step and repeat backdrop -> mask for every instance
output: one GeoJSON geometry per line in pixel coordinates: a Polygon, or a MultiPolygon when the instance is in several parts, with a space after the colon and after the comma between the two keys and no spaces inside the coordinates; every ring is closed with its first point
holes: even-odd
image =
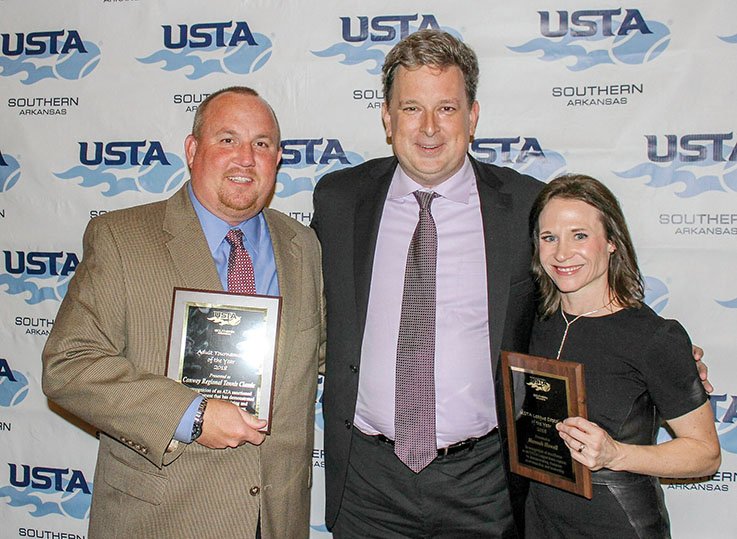
{"type": "MultiPolygon", "coordinates": [[[[210,92],[232,84],[253,86],[274,106],[282,125],[284,154],[272,206],[308,225],[313,187],[325,173],[391,153],[381,126],[380,107],[383,99],[379,73],[385,54],[403,36],[422,28],[442,28],[460,37],[476,49],[481,64],[479,129],[468,151],[478,159],[523,171],[546,182],[562,172],[585,172],[602,180],[616,193],[624,206],[647,282],[647,303],[664,317],[680,319],[694,341],[704,347],[715,391],[710,399],[724,457],[720,472],[700,482],[671,482],[664,485],[675,537],[736,537],[737,527],[732,511],[737,501],[737,289],[737,162],[735,96],[737,84],[737,3],[714,0],[700,2],[571,0],[487,2],[470,1],[305,1],[0,0],[0,521],[0,537],[86,538],[97,445],[94,430],[47,401],[41,390],[41,351],[71,277],[83,255],[80,238],[89,220],[105,212],[169,197],[188,177],[182,145],[198,105],[210,92]]],[[[323,515],[322,402],[318,391],[311,528],[314,537],[328,537],[323,515]]]]}

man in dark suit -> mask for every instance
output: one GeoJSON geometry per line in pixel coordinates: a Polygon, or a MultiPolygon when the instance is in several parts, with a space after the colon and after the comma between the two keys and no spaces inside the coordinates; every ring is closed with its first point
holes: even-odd
{"type": "MultiPolygon", "coordinates": [[[[534,285],[530,272],[529,209],[542,184],[513,170],[480,163],[466,153],[478,121],[479,105],[475,98],[479,68],[474,51],[444,31],[424,30],[409,36],[388,53],[383,70],[384,96],[383,121],[395,155],[324,176],[315,190],[313,224],[323,247],[323,266],[328,316],[327,368],[324,394],[326,461],[326,520],[336,537],[457,537],[464,536],[505,537],[516,535],[512,508],[520,505],[511,499],[503,453],[505,434],[499,358],[500,349],[526,352],[534,310],[534,285]],[[396,420],[403,413],[397,372],[399,336],[404,330],[403,302],[407,300],[405,278],[407,251],[418,223],[420,197],[413,192],[433,192],[430,208],[436,231],[437,250],[433,316],[435,321],[433,386],[435,421],[432,461],[418,469],[399,458],[399,437],[407,438],[396,420]]],[[[422,385],[409,373],[414,385],[422,385]]]]}

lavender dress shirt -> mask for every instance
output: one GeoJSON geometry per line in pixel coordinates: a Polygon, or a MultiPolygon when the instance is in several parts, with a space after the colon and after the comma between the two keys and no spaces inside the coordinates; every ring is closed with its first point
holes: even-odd
{"type": "MultiPolygon", "coordinates": [[[[441,196],[433,201],[432,212],[438,231],[436,347],[435,366],[437,447],[442,448],[463,440],[484,435],[497,425],[490,355],[487,291],[487,274],[481,213],[476,180],[470,161],[466,157],[466,162],[457,173],[433,190],[441,196]]],[[[372,273],[366,325],[362,346],[358,395],[354,425],[368,435],[382,434],[394,440],[395,378],[396,354],[407,251],[418,217],[419,207],[412,193],[422,187],[407,176],[398,165],[393,177],[381,218],[372,273]]]]}

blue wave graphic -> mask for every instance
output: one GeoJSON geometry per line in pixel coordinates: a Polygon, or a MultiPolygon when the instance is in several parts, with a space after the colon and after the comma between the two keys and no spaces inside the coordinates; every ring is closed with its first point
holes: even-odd
{"type": "Polygon", "coordinates": [[[613,41],[612,54],[618,61],[630,65],[637,65],[647,63],[657,58],[667,48],[670,43],[670,31],[668,27],[657,21],[646,21],[649,29],[653,32],[651,34],[633,33],[626,36],[616,36],[613,41]]]}
{"type": "Polygon", "coordinates": [[[487,156],[472,152],[475,158],[482,162],[512,168],[521,173],[529,175],[535,178],[546,182],[565,172],[567,165],[567,161],[563,155],[553,150],[542,149],[543,155],[528,154],[527,156],[522,156],[520,149],[511,149],[508,155],[505,155],[504,162],[497,159],[491,159],[487,156]]]}
{"type": "Polygon", "coordinates": [[[127,191],[134,191],[154,193],[163,193],[172,191],[182,184],[186,176],[186,168],[183,161],[178,155],[171,153],[166,153],[166,158],[171,165],[165,165],[158,161],[151,165],[108,165],[102,164],[92,167],[77,165],[63,172],[55,173],[56,177],[64,180],[80,178],[79,186],[86,188],[90,188],[101,185],[109,186],[102,194],[107,197],[112,197],[127,191]]]}
{"type": "Polygon", "coordinates": [[[567,162],[563,155],[558,152],[551,150],[543,150],[544,158],[531,158],[519,163],[516,162],[511,166],[518,171],[532,176],[543,181],[548,181],[561,174],[567,169],[567,162]]]}
{"type": "MultiPolygon", "coordinates": [[[[272,42],[262,34],[256,33],[252,35],[257,42],[256,46],[249,45],[246,41],[233,48],[218,47],[214,42],[207,47],[192,49],[189,45],[176,52],[165,48],[157,51],[146,57],[137,59],[142,63],[149,64],[164,62],[162,69],[170,72],[191,67],[191,72],[185,76],[191,80],[196,80],[214,73],[223,73],[246,74],[254,72],[261,68],[271,57],[272,42]],[[221,51],[221,58],[209,58],[204,60],[200,55],[214,51],[221,51]]],[[[226,41],[234,34],[226,34],[226,41]]]]}
{"type": "MultiPolygon", "coordinates": [[[[53,78],[53,69],[49,66],[42,66],[38,67],[23,54],[16,58],[12,58],[4,56],[0,56],[0,76],[8,77],[22,73],[26,73],[26,78],[20,81],[24,84],[31,84],[45,78],[53,78]]],[[[48,57],[49,54],[33,57],[38,58],[48,57]]]]}
{"type": "Polygon", "coordinates": [[[723,301],[717,300],[715,300],[718,304],[726,308],[735,309],[737,309],[737,298],[735,298],[735,299],[723,301]]]}
{"type": "Polygon", "coordinates": [[[373,66],[366,68],[367,73],[375,75],[379,74],[385,58],[386,53],[390,47],[397,43],[400,39],[396,38],[394,40],[378,44],[374,42],[366,41],[358,45],[354,45],[343,42],[336,43],[323,50],[317,51],[311,51],[315,56],[322,57],[343,56],[339,63],[346,65],[357,65],[366,62],[373,62],[373,66]]]}
{"type": "Polygon", "coordinates": [[[659,315],[667,305],[669,298],[669,290],[665,283],[654,277],[644,276],[645,294],[644,302],[659,315]]]}
{"type": "Polygon", "coordinates": [[[26,298],[25,302],[30,305],[35,305],[44,301],[50,300],[55,301],[61,301],[67,291],[69,280],[71,276],[61,277],[53,276],[56,281],[55,286],[40,286],[34,281],[41,280],[49,280],[53,277],[47,272],[46,274],[33,276],[25,275],[14,276],[9,274],[0,274],[0,286],[7,285],[6,293],[14,295],[30,293],[30,297],[26,298]]]}
{"type": "Polygon", "coordinates": [[[673,439],[669,432],[665,428],[661,427],[658,431],[656,439],[656,444],[660,444],[669,441],[673,439]]]}
{"type": "Polygon", "coordinates": [[[2,159],[8,166],[0,166],[0,193],[5,192],[12,188],[20,178],[20,165],[14,157],[8,154],[2,154],[2,159]]]}
{"type": "Polygon", "coordinates": [[[717,402],[716,415],[717,422],[716,424],[717,434],[719,438],[720,445],[722,449],[732,453],[737,453],[737,428],[733,422],[724,423],[723,421],[725,414],[731,406],[731,405],[726,402],[717,402]]]}
{"type": "MultiPolygon", "coordinates": [[[[331,161],[327,164],[309,164],[302,162],[295,165],[283,165],[278,172],[276,182],[278,187],[274,195],[280,198],[286,198],[305,191],[312,191],[314,187],[325,174],[356,165],[364,162],[364,160],[358,153],[348,151],[344,154],[349,163],[345,164],[336,159],[331,161]],[[288,172],[314,168],[314,173],[312,174],[294,177],[288,172]]],[[[319,161],[323,154],[316,151],[314,160],[319,161]]]]}
{"type": "Polygon", "coordinates": [[[312,525],[311,523],[310,528],[318,532],[322,532],[329,533],[329,531],[326,526],[325,524],[319,525],[312,525]]]}
{"type": "Polygon", "coordinates": [[[737,34],[730,36],[719,36],[719,39],[728,43],[733,44],[737,43],[737,34]]]}
{"type": "MultiPolygon", "coordinates": [[[[367,40],[359,44],[354,45],[341,41],[334,44],[322,50],[315,51],[311,51],[313,55],[324,58],[338,56],[343,56],[343,59],[338,62],[344,65],[356,65],[368,62],[373,64],[366,68],[367,73],[374,75],[381,73],[381,69],[384,62],[386,53],[401,40],[401,35],[398,31],[392,40],[377,42],[367,40]]],[[[446,27],[441,27],[441,29],[462,40],[460,33],[454,29],[446,27]]],[[[409,26],[409,34],[416,32],[420,28],[417,26],[409,26]]]]}
{"type": "MultiPolygon", "coordinates": [[[[720,445],[722,449],[731,453],[737,453],[737,427],[732,423],[722,423],[721,421],[727,409],[727,405],[722,403],[717,403],[717,416],[716,427],[720,445]]],[[[672,437],[665,428],[660,428],[658,432],[656,443],[660,444],[672,440],[672,437]]]]}
{"type": "MultiPolygon", "coordinates": [[[[73,518],[80,520],[88,518],[91,505],[91,494],[87,494],[80,490],[78,490],[71,493],[66,491],[62,496],[62,500],[60,504],[65,514],[73,518]]],[[[93,483],[89,483],[90,492],[93,492],[93,483]]]]}
{"type": "Polygon", "coordinates": [[[320,375],[318,382],[317,392],[315,406],[315,422],[316,426],[320,431],[324,431],[323,403],[323,390],[324,378],[320,375]]]}
{"type": "Polygon", "coordinates": [[[0,378],[0,407],[11,407],[19,404],[24,400],[28,393],[28,379],[23,373],[13,370],[12,374],[16,381],[12,381],[6,377],[0,378]]]}
{"type": "Polygon", "coordinates": [[[48,60],[52,55],[48,51],[42,54],[29,56],[24,53],[14,58],[0,55],[0,76],[12,76],[22,73],[26,73],[26,78],[21,80],[22,84],[29,85],[48,78],[74,80],[82,78],[90,74],[99,64],[101,53],[100,49],[92,42],[83,41],[87,53],[81,53],[75,49],[71,53],[58,54],[53,65],[48,65],[48,60]]]}
{"type": "MultiPolygon", "coordinates": [[[[674,193],[681,198],[691,198],[709,191],[715,191],[726,192],[725,187],[732,191],[737,192],[737,168],[730,162],[719,162],[723,171],[719,176],[707,172],[703,175],[697,175],[692,169],[703,167],[713,168],[717,163],[710,159],[705,161],[693,162],[686,162],[674,160],[666,164],[660,164],[649,162],[642,163],[624,171],[614,173],[621,178],[626,179],[649,177],[649,181],[645,185],[649,187],[660,188],[683,183],[683,189],[674,193]]],[[[725,145],[725,150],[732,151],[725,145]]]]}
{"type": "MultiPolygon", "coordinates": [[[[41,498],[48,498],[48,491],[36,489],[30,486],[22,488],[18,488],[11,485],[0,487],[0,498],[9,497],[7,503],[12,507],[20,507],[31,506],[28,510],[31,516],[38,517],[55,514],[71,517],[80,520],[88,518],[91,501],[91,494],[87,494],[80,490],[76,490],[72,493],[66,492],[60,497],[60,501],[45,501],[41,498]]],[[[93,483],[89,483],[90,489],[93,483]]]]}
{"type": "Polygon", "coordinates": [[[508,47],[512,52],[524,53],[541,52],[540,60],[550,62],[564,60],[570,58],[574,59],[575,63],[566,67],[571,71],[582,71],[598,65],[613,64],[620,62],[631,65],[641,64],[654,60],[666,49],[669,44],[670,31],[666,25],[656,21],[645,21],[653,33],[645,34],[638,32],[623,36],[608,37],[600,34],[585,37],[566,35],[561,38],[535,38],[521,45],[508,47]],[[591,51],[590,42],[601,42],[601,47],[591,51]],[[584,47],[579,43],[588,42],[589,47],[584,47]]]}
{"type": "Polygon", "coordinates": [[[725,427],[720,429],[720,424],[717,425],[717,432],[719,439],[720,445],[722,449],[731,453],[737,453],[737,428],[735,428],[733,422],[728,424],[721,424],[725,427]]]}

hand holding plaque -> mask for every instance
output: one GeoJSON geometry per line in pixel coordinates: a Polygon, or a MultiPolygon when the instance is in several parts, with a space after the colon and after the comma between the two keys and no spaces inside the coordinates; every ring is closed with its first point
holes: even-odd
{"type": "Polygon", "coordinates": [[[167,371],[168,376],[199,392],[206,397],[227,400],[260,419],[268,421],[264,431],[269,434],[276,358],[276,342],[279,323],[281,297],[246,295],[175,288],[173,297],[167,371]]]}
{"type": "Polygon", "coordinates": [[[557,432],[556,424],[568,417],[577,416],[587,418],[583,366],[578,363],[547,359],[539,357],[509,352],[502,352],[502,366],[511,471],[540,482],[578,494],[590,499],[593,493],[590,469],[572,458],[569,449],[557,432]]]}

